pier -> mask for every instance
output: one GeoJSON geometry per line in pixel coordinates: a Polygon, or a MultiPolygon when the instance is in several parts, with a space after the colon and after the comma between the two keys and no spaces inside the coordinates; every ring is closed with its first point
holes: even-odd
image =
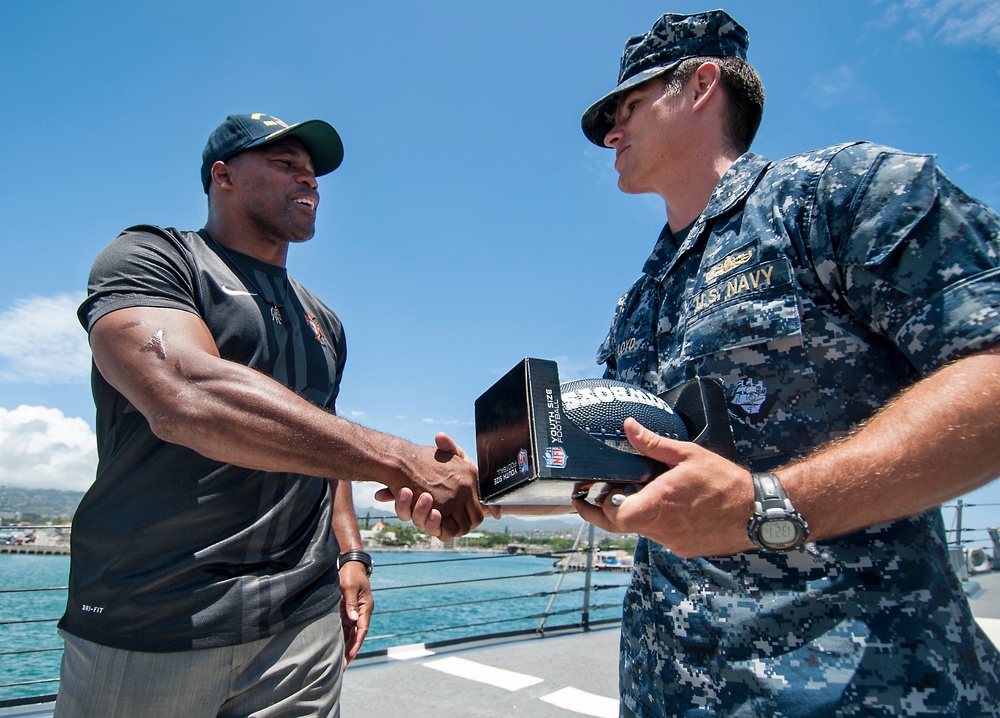
{"type": "Polygon", "coordinates": [[[0,537],[0,554],[68,555],[70,551],[70,541],[71,525],[32,525],[22,524],[5,526],[0,529],[3,533],[0,537]]]}
{"type": "Polygon", "coordinates": [[[0,554],[25,554],[48,555],[68,555],[71,548],[67,545],[18,544],[0,544],[0,554]]]}

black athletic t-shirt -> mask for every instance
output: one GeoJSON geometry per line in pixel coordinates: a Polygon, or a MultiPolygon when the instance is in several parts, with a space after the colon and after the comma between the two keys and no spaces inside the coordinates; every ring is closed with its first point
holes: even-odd
{"type": "MultiPolygon", "coordinates": [[[[174,651],[244,643],[268,636],[335,609],[341,596],[335,564],[338,548],[331,530],[332,499],[325,479],[294,474],[255,471],[211,460],[187,448],[157,439],[141,414],[94,369],[92,379],[96,407],[99,462],[96,479],[74,516],[69,598],[60,627],[79,637],[109,646],[140,651],[174,651]]],[[[123,231],[96,259],[79,317],[88,331],[99,318],[115,310],[135,306],[175,308],[200,315],[210,329],[222,357],[265,373],[314,403],[333,412],[346,357],[344,333],[338,317],[281,269],[222,247],[206,234],[142,226],[123,231]],[[280,324],[273,319],[271,304],[280,304],[280,324]]]]}

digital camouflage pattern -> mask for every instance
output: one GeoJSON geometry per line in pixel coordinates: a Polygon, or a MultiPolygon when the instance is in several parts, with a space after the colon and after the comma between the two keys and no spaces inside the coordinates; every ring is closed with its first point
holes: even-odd
{"type": "MultiPolygon", "coordinates": [[[[929,158],[867,143],[852,143],[803,154],[774,163],[748,152],[722,178],[708,206],[678,247],[665,227],[641,277],[620,301],[598,358],[607,376],[660,393],[695,376],[719,378],[724,383],[740,461],[757,472],[772,469],[852,430],[900,390],[949,361],[990,346],[1000,339],[1000,217],[953,185],[929,158]]],[[[788,554],[747,553],[708,560],[682,560],[654,542],[640,540],[633,579],[625,599],[620,677],[623,715],[776,716],[1000,716],[1000,655],[976,625],[949,561],[942,515],[938,509],[831,541],[814,543],[788,554]]]]}

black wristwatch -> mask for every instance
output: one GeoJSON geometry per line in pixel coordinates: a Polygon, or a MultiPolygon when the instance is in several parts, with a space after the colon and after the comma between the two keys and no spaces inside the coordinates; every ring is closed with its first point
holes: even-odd
{"type": "Polygon", "coordinates": [[[364,564],[366,571],[366,575],[370,578],[373,571],[373,559],[369,553],[359,550],[351,550],[337,557],[337,569],[340,570],[345,563],[354,561],[364,564]]]}
{"type": "Polygon", "coordinates": [[[795,509],[785,493],[775,473],[752,473],[755,495],[754,512],[748,522],[747,529],[750,540],[763,551],[790,551],[804,544],[809,534],[808,523],[795,509]]]}

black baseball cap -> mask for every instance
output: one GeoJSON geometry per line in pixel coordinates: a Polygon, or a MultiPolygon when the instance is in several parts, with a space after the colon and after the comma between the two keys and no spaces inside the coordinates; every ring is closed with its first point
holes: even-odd
{"type": "Polygon", "coordinates": [[[685,59],[699,56],[722,57],[737,57],[746,61],[749,39],[747,31],[722,9],[691,14],[663,14],[646,34],[632,36],[627,40],[621,59],[617,86],[586,110],[581,122],[584,135],[594,144],[604,148],[604,138],[614,125],[614,118],[618,100],[623,93],[651,79],[674,69],[685,59]]]}
{"type": "Polygon", "coordinates": [[[322,120],[314,119],[290,125],[275,117],[264,113],[229,115],[224,122],[212,132],[202,154],[203,160],[201,171],[203,188],[207,194],[211,178],[211,169],[216,161],[224,161],[249,148],[262,146],[286,137],[294,137],[303,143],[311,158],[316,177],[327,174],[338,168],[343,160],[344,150],[340,136],[330,124],[322,120]]]}

